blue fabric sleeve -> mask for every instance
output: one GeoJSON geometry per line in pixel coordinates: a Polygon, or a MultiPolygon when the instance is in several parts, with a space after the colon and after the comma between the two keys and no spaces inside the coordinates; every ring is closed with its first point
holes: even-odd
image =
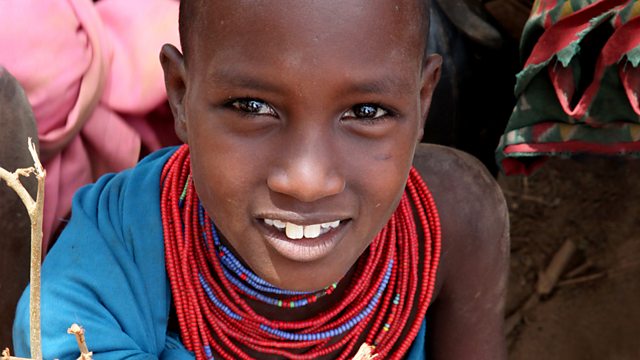
{"type": "Polygon", "coordinates": [[[416,337],[405,358],[407,360],[423,360],[427,359],[426,350],[426,319],[422,324],[416,337]]]}
{"type": "MultiPolygon", "coordinates": [[[[42,320],[42,342],[44,359],[77,359],[79,352],[74,336],[67,334],[67,327],[76,322],[85,329],[87,344],[95,359],[193,359],[193,355],[185,349],[175,337],[168,338],[166,333],[170,301],[170,289],[165,271],[159,196],[160,171],[172,151],[168,149],[152,154],[135,168],[116,175],[105,175],[95,184],[84,187],[74,197],[72,208],[72,219],[46,258],[42,270],[41,316],[42,320]]],[[[13,333],[15,351],[18,356],[29,356],[29,296],[27,288],[19,303],[13,333]]]]}
{"type": "Polygon", "coordinates": [[[164,351],[160,354],[160,360],[192,360],[195,358],[193,354],[187,350],[179,339],[178,335],[174,333],[168,333],[167,336],[166,343],[164,351]]]}

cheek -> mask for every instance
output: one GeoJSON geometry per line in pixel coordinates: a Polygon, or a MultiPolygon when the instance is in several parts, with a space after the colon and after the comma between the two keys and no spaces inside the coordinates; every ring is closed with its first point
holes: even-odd
{"type": "Polygon", "coordinates": [[[191,120],[191,124],[188,142],[190,147],[193,173],[198,179],[198,183],[218,197],[222,194],[224,198],[233,199],[251,180],[259,170],[258,166],[261,162],[256,161],[258,152],[253,144],[229,133],[228,129],[220,125],[223,121],[214,121],[202,116],[191,120]]]}
{"type": "Polygon", "coordinates": [[[192,162],[195,187],[198,194],[207,213],[213,220],[222,238],[240,257],[252,264],[258,259],[265,258],[264,251],[254,247],[247,247],[251,242],[247,243],[246,239],[251,239],[254,234],[252,233],[250,205],[249,201],[252,195],[246,185],[242,181],[238,181],[238,175],[232,171],[220,171],[220,165],[224,164],[216,160],[207,161],[195,169],[196,163],[192,162]]]}
{"type": "Polygon", "coordinates": [[[375,149],[371,149],[368,153],[364,152],[366,160],[360,159],[352,164],[354,174],[357,174],[357,178],[352,184],[360,199],[362,220],[366,225],[368,236],[374,235],[381,230],[397,207],[403,193],[412,161],[413,147],[405,144],[401,146],[394,142],[379,144],[375,149]]]}
{"type": "MultiPolygon", "coordinates": [[[[380,181],[377,187],[370,186],[369,188],[371,191],[368,195],[368,201],[364,205],[363,213],[366,213],[366,220],[371,223],[370,227],[374,228],[374,232],[378,232],[386,223],[396,209],[402,196],[406,184],[406,180],[403,176],[394,175],[392,179],[384,182],[380,181]]],[[[387,178],[383,176],[382,178],[387,178]]]]}
{"type": "MultiPolygon", "coordinates": [[[[241,166],[234,166],[239,159],[231,155],[226,155],[219,146],[209,146],[203,147],[196,143],[195,150],[192,146],[191,157],[192,175],[198,195],[208,213],[216,222],[217,226],[230,227],[238,226],[241,220],[245,221],[246,205],[248,186],[246,182],[246,177],[241,166]]],[[[211,140],[208,144],[215,143],[211,140]]]]}
{"type": "Polygon", "coordinates": [[[378,207],[387,204],[397,198],[404,189],[413,158],[416,142],[408,140],[410,136],[397,136],[384,141],[379,141],[372,145],[358,149],[350,149],[349,154],[360,154],[356,156],[351,156],[350,166],[351,172],[357,176],[357,185],[366,191],[371,199],[376,199],[374,205],[378,207]]]}

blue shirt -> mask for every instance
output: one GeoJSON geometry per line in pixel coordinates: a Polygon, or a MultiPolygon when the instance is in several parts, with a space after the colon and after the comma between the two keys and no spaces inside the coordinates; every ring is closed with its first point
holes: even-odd
{"type": "MultiPolygon", "coordinates": [[[[88,347],[96,360],[125,358],[131,360],[153,359],[192,360],[195,356],[182,345],[178,335],[167,331],[167,327],[171,301],[171,291],[165,268],[164,244],[160,208],[160,174],[165,163],[176,148],[169,148],[151,154],[132,169],[116,174],[104,175],[97,183],[81,188],[73,199],[71,221],[47,256],[42,269],[41,317],[42,321],[42,347],[44,359],[76,359],[80,354],[74,337],[66,332],[73,322],[84,327],[88,347]]],[[[17,356],[29,356],[29,294],[27,289],[19,301],[13,332],[14,347],[17,356]]],[[[426,327],[424,322],[406,359],[412,360],[425,359],[425,337],[426,327]]]]}

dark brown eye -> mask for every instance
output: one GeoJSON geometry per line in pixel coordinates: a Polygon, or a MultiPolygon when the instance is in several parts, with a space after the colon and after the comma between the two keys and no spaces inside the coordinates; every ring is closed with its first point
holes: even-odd
{"type": "Polygon", "coordinates": [[[354,106],[343,115],[344,118],[361,119],[365,119],[370,120],[379,118],[388,115],[388,111],[377,105],[373,104],[359,104],[354,106]]]}
{"type": "Polygon", "coordinates": [[[244,98],[240,99],[234,100],[229,103],[231,107],[232,107],[239,111],[251,114],[258,115],[276,115],[276,113],[271,106],[263,101],[256,99],[244,98]]]}

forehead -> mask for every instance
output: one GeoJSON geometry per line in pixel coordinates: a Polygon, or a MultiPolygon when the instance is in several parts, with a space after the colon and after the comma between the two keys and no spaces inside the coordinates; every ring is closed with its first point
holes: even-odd
{"type": "Polygon", "coordinates": [[[389,0],[218,0],[201,2],[199,9],[194,9],[197,14],[191,27],[188,62],[226,64],[232,63],[256,66],[273,65],[292,67],[300,65],[335,66],[347,68],[365,67],[369,63],[373,65],[383,62],[390,66],[404,62],[419,65],[423,34],[420,28],[420,16],[417,1],[389,0]]]}

